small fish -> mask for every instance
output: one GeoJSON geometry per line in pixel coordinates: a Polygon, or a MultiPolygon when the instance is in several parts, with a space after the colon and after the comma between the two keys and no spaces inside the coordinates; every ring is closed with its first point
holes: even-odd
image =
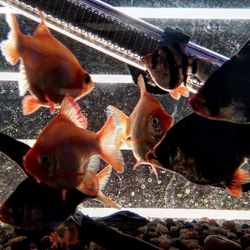
{"type": "Polygon", "coordinates": [[[242,188],[244,183],[250,182],[250,177],[249,172],[241,168],[247,158],[250,158],[250,125],[232,123],[221,121],[209,120],[194,113],[182,119],[171,128],[166,135],[147,155],[147,160],[153,164],[158,165],[166,169],[179,173],[192,182],[203,185],[210,185],[225,188],[232,195],[239,197],[242,195],[242,188]]]}
{"type": "MultiPolygon", "coordinates": [[[[112,116],[108,117],[103,127],[96,133],[87,130],[87,118],[81,113],[79,105],[67,94],[62,104],[59,114],[46,126],[38,137],[36,142],[24,157],[24,167],[25,171],[34,177],[39,182],[45,183],[54,188],[62,190],[66,190],[75,187],[82,186],[81,182],[89,176],[88,171],[91,170],[91,165],[95,165],[96,161],[91,160],[95,155],[99,156],[105,161],[113,167],[116,171],[120,173],[124,171],[124,164],[122,155],[120,151],[115,145],[118,134],[114,125],[112,116]]],[[[95,179],[90,179],[95,182],[95,179]]]]}
{"type": "MultiPolygon", "coordinates": [[[[173,124],[173,119],[164,109],[159,101],[154,97],[147,92],[145,87],[144,80],[142,74],[138,78],[138,85],[140,89],[141,96],[136,106],[133,111],[129,117],[118,109],[112,106],[107,106],[107,114],[114,116],[114,119],[116,126],[120,132],[120,140],[116,139],[118,143],[117,148],[124,144],[133,149],[133,153],[137,161],[135,168],[141,164],[149,164],[145,157],[148,151],[159,142],[161,138],[165,135],[168,130],[173,124]]],[[[152,164],[152,167],[157,178],[158,177],[157,172],[152,164]]]]}
{"type": "Polygon", "coordinates": [[[51,113],[54,113],[55,107],[59,107],[66,93],[69,93],[74,99],[78,99],[90,92],[93,88],[94,84],[88,72],[82,68],[80,64],[72,52],[53,36],[45,24],[43,16],[41,15],[42,20],[36,29],[32,36],[24,35],[20,30],[15,15],[9,10],[6,15],[6,20],[10,27],[10,32],[8,36],[8,40],[2,42],[1,47],[2,53],[11,65],[16,65],[20,59],[20,70],[23,80],[19,84],[19,93],[21,97],[29,90],[32,95],[25,96],[22,103],[23,113],[24,115],[28,115],[34,112],[42,106],[50,107],[51,113]]]}
{"type": "Polygon", "coordinates": [[[169,92],[172,97],[177,100],[182,96],[189,97],[189,91],[186,85],[189,77],[193,77],[199,82],[203,81],[205,76],[204,72],[201,71],[201,68],[207,68],[206,64],[209,64],[204,61],[199,60],[199,61],[185,53],[185,48],[190,38],[179,30],[174,30],[167,28],[164,33],[165,33],[160,42],[158,48],[152,53],[147,54],[141,57],[141,62],[146,68],[152,79],[157,86],[164,90],[169,92]]]}
{"type": "Polygon", "coordinates": [[[250,72],[249,68],[250,62],[250,39],[240,50],[236,55],[226,62],[211,75],[205,83],[191,99],[190,104],[193,110],[198,114],[206,117],[210,119],[223,120],[240,123],[250,123],[250,72]]]}

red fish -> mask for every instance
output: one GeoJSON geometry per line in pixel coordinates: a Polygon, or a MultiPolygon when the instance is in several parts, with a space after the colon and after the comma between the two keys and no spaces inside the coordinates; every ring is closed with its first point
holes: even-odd
{"type": "Polygon", "coordinates": [[[32,95],[30,96],[25,96],[22,103],[23,110],[23,114],[26,115],[33,113],[42,106],[50,107],[51,114],[53,113],[55,108],[61,105],[61,103],[66,93],[68,93],[75,99],[80,98],[90,92],[93,88],[94,84],[88,72],[82,68],[80,64],[72,52],[53,36],[45,24],[42,16],[41,15],[42,20],[36,29],[32,36],[24,35],[20,30],[15,15],[9,12],[6,15],[6,20],[9,25],[11,30],[8,36],[8,40],[2,42],[1,47],[2,53],[11,65],[16,65],[20,59],[20,69],[23,79],[19,84],[19,92],[21,97],[29,90],[32,95]]]}
{"type": "MultiPolygon", "coordinates": [[[[145,156],[150,149],[159,142],[161,138],[165,135],[167,131],[173,124],[173,119],[164,109],[159,101],[154,97],[147,92],[145,87],[144,80],[142,74],[138,78],[138,83],[140,90],[141,95],[139,100],[136,106],[133,111],[129,117],[118,109],[112,106],[108,106],[107,113],[113,115],[116,125],[119,129],[120,133],[119,145],[116,145],[119,147],[123,144],[127,144],[127,146],[132,148],[135,157],[137,161],[135,168],[141,164],[149,164],[145,156]]],[[[155,174],[158,177],[155,167],[151,165],[155,174]]]]}
{"type": "Polygon", "coordinates": [[[62,190],[66,190],[75,187],[81,190],[84,186],[83,182],[87,185],[96,185],[96,177],[91,172],[99,164],[93,156],[99,156],[105,161],[113,167],[116,171],[120,173],[124,171],[124,166],[122,154],[115,144],[117,139],[118,134],[114,125],[113,119],[110,115],[101,130],[96,133],[90,131],[86,129],[87,125],[87,118],[80,112],[80,108],[68,94],[62,104],[59,114],[46,126],[38,137],[35,144],[24,157],[24,167],[26,171],[40,182],[45,183],[52,187],[62,190]]]}

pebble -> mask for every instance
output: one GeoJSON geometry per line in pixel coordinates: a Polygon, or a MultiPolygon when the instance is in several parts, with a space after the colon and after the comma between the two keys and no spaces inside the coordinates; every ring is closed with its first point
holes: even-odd
{"type": "Polygon", "coordinates": [[[250,234],[246,234],[242,236],[241,239],[241,245],[243,248],[250,247],[250,234]]]}
{"type": "Polygon", "coordinates": [[[168,228],[160,223],[158,223],[156,227],[157,231],[162,234],[165,234],[169,232],[168,228]]]}
{"type": "Polygon", "coordinates": [[[224,221],[222,224],[222,226],[223,228],[228,229],[233,232],[234,231],[236,230],[236,225],[234,221],[224,221]]]}
{"type": "Polygon", "coordinates": [[[171,240],[164,236],[160,236],[159,238],[160,242],[159,247],[164,249],[168,249],[170,245],[171,241],[171,240]]]}
{"type": "Polygon", "coordinates": [[[198,241],[199,240],[189,239],[183,239],[182,241],[181,239],[182,248],[187,249],[194,249],[196,250],[201,249],[201,246],[199,246],[198,241]]]}
{"type": "Polygon", "coordinates": [[[226,250],[241,250],[241,246],[234,242],[224,237],[216,235],[210,235],[205,239],[204,246],[204,250],[226,250]]]}

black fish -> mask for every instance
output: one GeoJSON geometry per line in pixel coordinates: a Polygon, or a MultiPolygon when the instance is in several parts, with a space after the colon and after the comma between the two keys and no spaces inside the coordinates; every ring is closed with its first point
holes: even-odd
{"type": "Polygon", "coordinates": [[[56,228],[61,223],[67,219],[70,215],[74,213],[76,208],[82,201],[89,197],[76,190],[71,190],[67,192],[65,200],[62,199],[61,192],[41,183],[39,185],[33,177],[29,177],[20,184],[13,193],[0,207],[0,220],[5,223],[10,224],[14,226],[28,229],[32,229],[40,231],[49,231],[56,228]]]}
{"type": "Polygon", "coordinates": [[[203,86],[199,89],[198,93],[193,96],[190,101],[190,105],[195,112],[210,119],[225,120],[233,122],[246,123],[250,123],[250,39],[238,53],[225,63],[210,76],[203,86]]]}
{"type": "Polygon", "coordinates": [[[164,35],[159,43],[159,47],[152,53],[150,53],[141,57],[141,63],[145,66],[153,81],[157,86],[165,91],[168,91],[173,98],[177,100],[179,99],[181,95],[188,97],[189,91],[185,85],[190,77],[192,77],[199,82],[203,81],[207,78],[202,72],[206,67],[210,65],[209,63],[195,58],[187,55],[185,51],[185,47],[189,41],[190,37],[183,33],[178,29],[174,30],[170,28],[165,28],[164,35]]]}
{"type": "Polygon", "coordinates": [[[249,181],[250,177],[248,171],[239,168],[245,161],[245,159],[250,157],[250,125],[229,123],[222,121],[216,121],[207,119],[195,114],[191,114],[184,118],[173,126],[162,140],[154,148],[147,156],[149,161],[152,163],[178,173],[182,175],[191,181],[198,184],[218,186],[226,188],[229,193],[236,196],[241,196],[242,192],[242,184],[249,181]]]}

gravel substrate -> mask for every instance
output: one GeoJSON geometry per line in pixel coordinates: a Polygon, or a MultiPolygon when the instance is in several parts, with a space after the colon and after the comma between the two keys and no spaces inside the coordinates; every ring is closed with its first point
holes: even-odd
{"type": "MultiPolygon", "coordinates": [[[[164,220],[155,219],[148,222],[144,218],[137,216],[139,217],[127,220],[124,216],[123,221],[119,217],[119,220],[112,218],[112,220],[98,219],[97,222],[102,223],[121,232],[150,243],[161,249],[178,250],[176,249],[184,250],[188,249],[197,250],[201,249],[210,250],[222,250],[220,249],[235,250],[241,249],[250,250],[250,225],[246,223],[237,223],[233,221],[227,221],[219,222],[215,220],[206,218],[192,221],[168,219],[164,220]],[[141,225],[138,227],[135,225],[141,225]]],[[[101,250],[106,249],[93,242],[84,246],[79,244],[71,246],[67,248],[62,244],[55,246],[50,246],[50,244],[44,240],[41,242],[38,236],[28,236],[22,235],[22,231],[17,230],[10,226],[0,224],[0,249],[7,250],[11,249],[15,250],[20,249],[24,250],[33,249],[78,249],[101,250]]],[[[111,242],[114,239],[106,239],[111,242]]],[[[116,249],[115,244],[113,249],[116,249]]]]}

